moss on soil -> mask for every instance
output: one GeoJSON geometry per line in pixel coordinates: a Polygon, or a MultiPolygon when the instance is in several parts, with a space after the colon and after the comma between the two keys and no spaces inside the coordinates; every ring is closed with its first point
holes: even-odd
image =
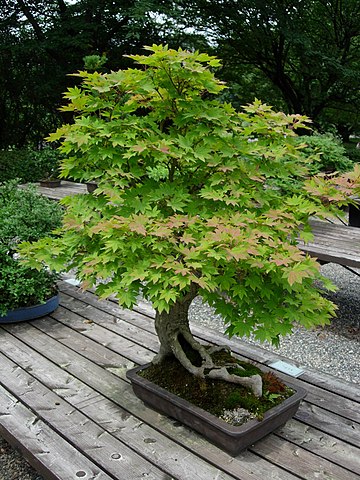
{"type": "Polygon", "coordinates": [[[270,372],[265,373],[251,363],[240,361],[227,352],[218,352],[212,356],[216,363],[234,363],[233,373],[245,376],[260,374],[263,380],[263,396],[259,398],[254,395],[251,390],[241,385],[235,384],[220,380],[208,379],[202,379],[191,374],[173,357],[168,357],[165,362],[156,365],[152,365],[138,374],[172,393],[184,399],[218,417],[222,416],[225,410],[234,410],[242,407],[261,420],[267,410],[281,403],[287,398],[291,396],[294,392],[283,383],[277,376],[270,372]],[[236,369],[236,364],[244,369],[236,369]]]}

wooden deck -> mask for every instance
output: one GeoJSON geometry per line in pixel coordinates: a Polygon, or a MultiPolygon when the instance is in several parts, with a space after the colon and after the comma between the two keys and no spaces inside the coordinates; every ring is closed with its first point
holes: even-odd
{"type": "Polygon", "coordinates": [[[42,187],[37,183],[36,185],[39,192],[43,195],[53,200],[59,200],[66,196],[71,195],[82,193],[87,193],[87,186],[84,184],[66,181],[62,180],[59,187],[52,188],[46,187],[42,187]]]}
{"type": "MultiPolygon", "coordinates": [[[[127,368],[148,362],[158,347],[153,324],[153,311],[143,303],[134,311],[123,310],[111,301],[100,301],[94,296],[62,281],[61,306],[49,317],[30,322],[0,326],[0,433],[11,443],[19,447],[32,464],[47,480],[121,480],[144,479],[218,480],[222,479],[335,480],[354,480],[360,478],[360,392],[357,386],[307,368],[297,379],[279,372],[280,376],[306,388],[308,393],[295,417],[284,426],[233,458],[192,431],[144,406],[134,395],[125,375],[127,368]]],[[[239,341],[230,341],[200,327],[192,327],[197,337],[211,343],[227,343],[241,356],[266,365],[278,359],[275,354],[239,341]]]]}

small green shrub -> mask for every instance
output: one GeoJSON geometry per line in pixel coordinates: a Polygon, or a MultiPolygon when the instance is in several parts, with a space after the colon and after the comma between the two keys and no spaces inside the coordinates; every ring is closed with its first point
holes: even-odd
{"type": "Polygon", "coordinates": [[[35,240],[50,234],[52,230],[61,225],[62,209],[58,204],[38,195],[34,187],[20,189],[15,181],[11,181],[0,186],[0,311],[0,315],[5,315],[8,310],[42,303],[55,294],[57,276],[44,268],[37,270],[23,264],[19,260],[15,250],[18,243],[25,240],[35,240]]]}
{"type": "Polygon", "coordinates": [[[319,158],[318,162],[314,162],[310,169],[310,173],[314,174],[322,172],[345,172],[353,169],[353,161],[348,157],[347,152],[340,140],[331,134],[316,134],[309,136],[302,136],[297,139],[298,144],[304,144],[308,145],[302,151],[307,155],[319,154],[319,158]]]}
{"type": "Polygon", "coordinates": [[[7,311],[42,303],[56,294],[56,281],[58,277],[56,274],[52,273],[45,269],[40,270],[36,270],[20,263],[16,256],[10,253],[5,246],[0,244],[0,267],[1,271],[0,280],[0,315],[5,315],[7,311]]]}
{"type": "Polygon", "coordinates": [[[48,234],[53,230],[61,225],[62,207],[55,202],[51,201],[37,193],[35,188],[31,186],[24,188],[18,188],[16,181],[11,181],[0,185],[0,242],[7,245],[9,247],[21,241],[34,241],[48,234]]]}
{"type": "Polygon", "coordinates": [[[14,149],[0,150],[0,182],[5,182],[14,179],[19,179],[22,183],[29,182],[36,182],[44,178],[56,178],[58,175],[59,162],[61,157],[59,152],[51,148],[44,148],[43,150],[19,149],[14,149]]]}

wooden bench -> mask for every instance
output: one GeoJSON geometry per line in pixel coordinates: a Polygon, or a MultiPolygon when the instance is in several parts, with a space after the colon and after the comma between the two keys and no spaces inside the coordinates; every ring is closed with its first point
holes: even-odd
{"type": "Polygon", "coordinates": [[[305,252],[323,262],[330,262],[339,264],[346,267],[360,268],[360,228],[339,224],[334,224],[329,222],[312,220],[311,224],[314,237],[313,241],[306,243],[299,241],[299,247],[305,252]]]}
{"type": "MultiPolygon", "coordinates": [[[[134,365],[148,362],[158,348],[158,341],[154,330],[153,311],[146,305],[140,304],[134,311],[124,310],[112,301],[99,301],[96,296],[65,283],[61,283],[61,306],[50,316],[35,321],[0,326],[0,434],[19,448],[40,473],[48,480],[172,480],[300,480],[358,480],[360,475],[360,392],[358,386],[302,366],[303,371],[296,379],[278,371],[279,376],[305,388],[308,393],[295,416],[285,425],[233,458],[191,430],[145,406],[133,393],[126,377],[126,370],[134,365]]],[[[267,368],[276,360],[286,360],[273,353],[237,340],[229,340],[208,329],[192,325],[196,337],[207,343],[226,344],[242,358],[257,362],[267,368]]]]}

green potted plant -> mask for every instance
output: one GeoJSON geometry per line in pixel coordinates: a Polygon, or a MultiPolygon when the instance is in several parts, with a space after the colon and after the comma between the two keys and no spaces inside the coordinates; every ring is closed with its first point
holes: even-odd
{"type": "MultiPolygon", "coordinates": [[[[75,268],[84,288],[94,287],[101,298],[115,294],[121,305],[132,308],[140,294],[151,302],[156,312],[155,325],[161,348],[151,364],[164,372],[170,368],[170,361],[176,360],[175,372],[189,372],[202,398],[214,382],[252,389],[252,399],[281,396],[264,387],[266,382],[258,371],[244,372],[244,367],[226,353],[200,345],[189,329],[188,310],[193,299],[198,295],[224,317],[228,335],[249,335],[278,344],[280,337],[290,332],[295,321],[307,327],[326,324],[335,311],[334,305],[321,295],[321,288],[315,286],[314,280],[322,281],[323,288],[332,288],[330,282],[321,276],[317,262],[300,251],[296,245],[299,234],[306,240],[312,237],[308,219],[312,215],[322,217],[341,212],[336,205],[347,204],[347,194],[359,186],[359,170],[332,180],[309,176],[314,157],[304,154],[296,141],[296,128],[307,128],[307,118],[279,113],[258,101],[238,112],[229,104],[219,102],[216,97],[226,86],[214,76],[213,71],[220,63],[215,57],[155,45],[147,48],[151,55],[132,55],[139,68],[103,74],[84,72],[76,74],[82,81],[81,88],[71,88],[65,96],[70,101],[63,109],[74,113],[74,124],[62,126],[48,139],[61,142],[62,172],[79,181],[96,178],[98,186],[93,195],[78,195],[67,199],[63,226],[56,237],[23,244],[20,250],[32,267],[44,262],[54,268],[75,268]]],[[[203,430],[206,415],[190,416],[197,409],[188,404],[183,414],[184,400],[170,394],[142,376],[149,368],[129,372],[135,391],[147,402],[197,429],[233,454],[278,426],[294,413],[304,393],[298,392],[275,407],[275,415],[265,413],[261,422],[253,420],[239,427],[222,422],[220,429],[213,418],[203,430]],[[253,429],[254,424],[263,426],[262,430],[253,429]]]]}
{"type": "Polygon", "coordinates": [[[28,320],[44,315],[55,309],[58,303],[57,280],[58,276],[43,266],[38,270],[21,263],[16,252],[17,244],[21,241],[28,240],[32,241],[49,234],[52,230],[60,225],[62,212],[61,207],[57,204],[37,194],[34,187],[19,188],[15,180],[0,185],[0,323],[28,320]]]}
{"type": "Polygon", "coordinates": [[[54,188],[61,186],[60,169],[60,158],[59,151],[48,146],[47,146],[41,150],[35,151],[32,154],[34,161],[38,163],[40,168],[43,173],[42,177],[39,182],[41,187],[54,188]]]}

